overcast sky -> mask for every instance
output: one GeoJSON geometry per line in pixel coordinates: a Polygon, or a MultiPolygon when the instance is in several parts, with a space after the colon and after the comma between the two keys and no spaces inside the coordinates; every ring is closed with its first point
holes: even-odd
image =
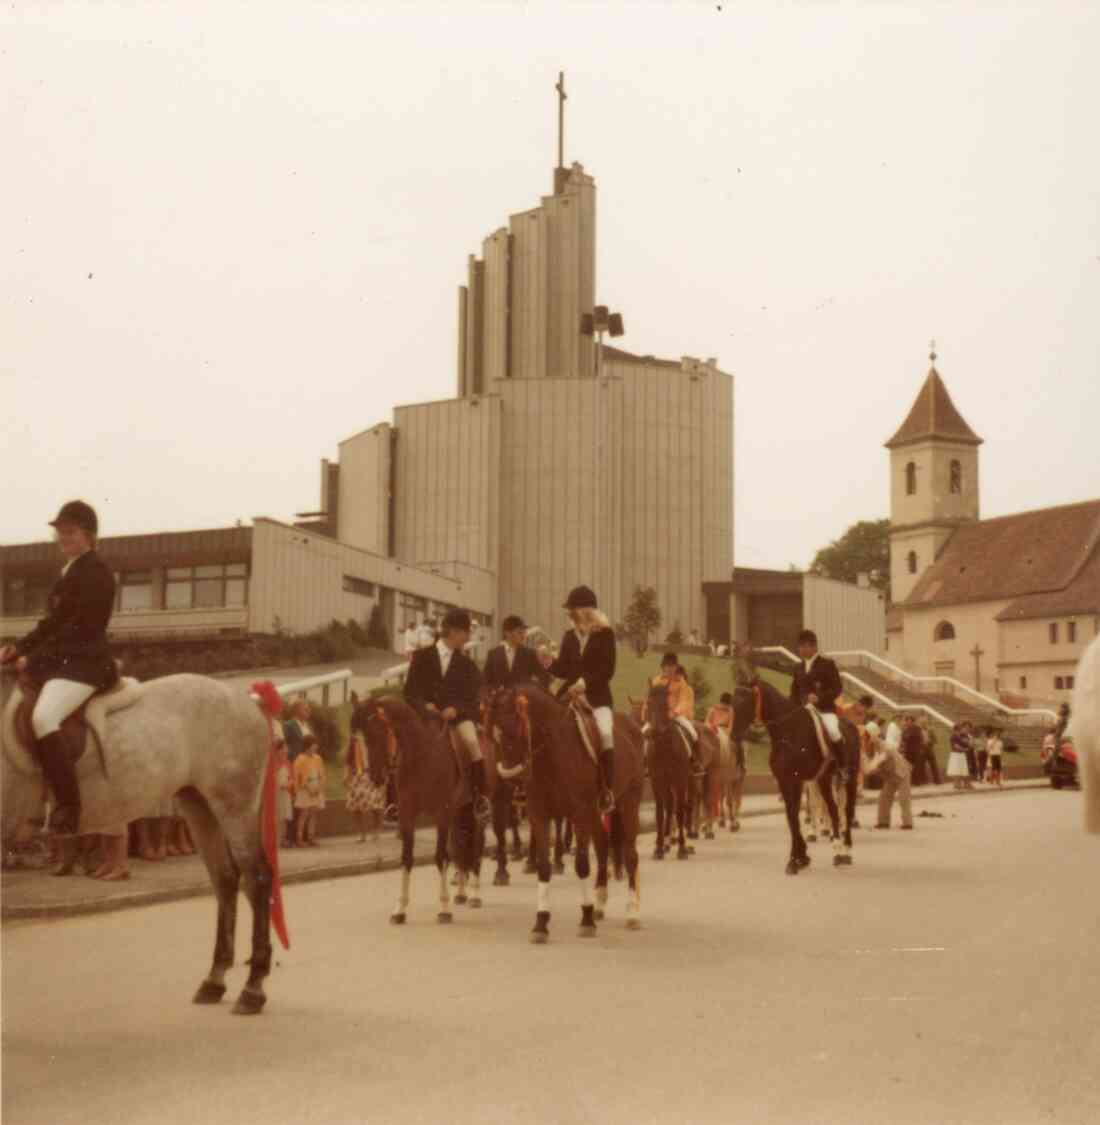
{"type": "Polygon", "coordinates": [[[60,502],[78,495],[98,506],[105,534],[221,526],[262,514],[280,518],[318,507],[319,458],[335,456],[337,440],[390,417],[393,405],[454,395],[456,290],[483,237],[551,190],[558,69],[567,71],[566,163],[579,159],[597,180],[598,298],[625,315],[624,348],[646,355],[714,357],[735,377],[736,563],[751,566],[802,565],[854,520],[888,515],[887,439],[909,408],[927,371],[928,338],[937,338],[940,370],[962,415],[982,437],[982,513],[987,516],[1100,496],[1100,64],[1100,4],[1082,3],[605,5],[389,6],[379,3],[42,3],[6,3],[0,16],[0,125],[5,153],[0,220],[1,542],[40,540],[60,502]]]}

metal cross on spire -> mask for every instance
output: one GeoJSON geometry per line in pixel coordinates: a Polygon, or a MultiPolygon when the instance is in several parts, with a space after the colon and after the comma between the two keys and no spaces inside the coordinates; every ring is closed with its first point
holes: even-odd
{"type": "Polygon", "coordinates": [[[937,358],[936,347],[936,343],[934,337],[930,342],[930,352],[929,357],[933,364],[937,358]]]}
{"type": "Polygon", "coordinates": [[[558,168],[564,168],[564,104],[567,99],[564,80],[564,72],[559,72],[559,78],[555,88],[558,94],[559,107],[558,122],[558,168]]]}

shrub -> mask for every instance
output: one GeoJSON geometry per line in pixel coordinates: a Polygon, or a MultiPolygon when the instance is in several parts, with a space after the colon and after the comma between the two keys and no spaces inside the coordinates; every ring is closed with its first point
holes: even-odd
{"type": "Polygon", "coordinates": [[[690,670],[688,676],[688,681],[694,692],[696,708],[696,718],[702,720],[706,715],[706,702],[712,693],[712,686],[702,666],[696,663],[690,670]]]}
{"type": "Polygon", "coordinates": [[[384,620],[381,604],[376,602],[372,608],[366,632],[366,644],[371,647],[384,650],[389,650],[391,646],[391,639],[384,620]]]}
{"type": "Polygon", "coordinates": [[[309,726],[317,738],[322,756],[328,762],[336,764],[339,760],[341,748],[341,730],[336,708],[316,703],[310,703],[309,726]]]}
{"type": "Polygon", "coordinates": [[[684,636],[678,621],[676,622],[666,638],[666,643],[671,646],[681,646],[684,642],[684,636]]]}
{"type": "Polygon", "coordinates": [[[356,646],[360,648],[368,647],[370,643],[367,630],[358,622],[350,618],[347,623],[347,631],[351,639],[356,646]]]}

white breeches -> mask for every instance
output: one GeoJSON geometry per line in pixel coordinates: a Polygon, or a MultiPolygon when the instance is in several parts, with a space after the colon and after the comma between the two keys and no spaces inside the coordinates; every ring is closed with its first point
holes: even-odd
{"type": "Polygon", "coordinates": [[[818,711],[818,713],[829,737],[833,742],[840,741],[842,737],[839,725],[839,718],[835,713],[818,711]]]}
{"type": "Polygon", "coordinates": [[[456,724],[456,731],[460,740],[467,750],[471,761],[481,761],[483,756],[475,724],[469,720],[465,720],[456,724]]]}
{"type": "Polygon", "coordinates": [[[601,706],[593,709],[593,716],[600,735],[601,745],[603,749],[614,749],[613,714],[611,707],[601,706]]]}
{"type": "Polygon", "coordinates": [[[59,730],[62,722],[66,718],[95,693],[95,687],[79,682],[61,679],[50,679],[44,685],[40,693],[32,715],[32,725],[36,739],[41,739],[59,730]]]}

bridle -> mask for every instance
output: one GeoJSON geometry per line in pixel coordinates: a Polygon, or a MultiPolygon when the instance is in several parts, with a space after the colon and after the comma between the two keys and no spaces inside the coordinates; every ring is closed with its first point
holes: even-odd
{"type": "MultiPolygon", "coordinates": [[[[528,776],[532,774],[535,761],[545,749],[545,740],[536,740],[530,713],[530,699],[524,691],[516,691],[514,699],[515,714],[519,728],[519,737],[523,747],[523,759],[521,765],[514,767],[504,767],[498,762],[498,772],[504,780],[514,780],[522,776],[528,776]]],[[[502,729],[501,734],[503,742],[504,734],[502,729]]]]}

